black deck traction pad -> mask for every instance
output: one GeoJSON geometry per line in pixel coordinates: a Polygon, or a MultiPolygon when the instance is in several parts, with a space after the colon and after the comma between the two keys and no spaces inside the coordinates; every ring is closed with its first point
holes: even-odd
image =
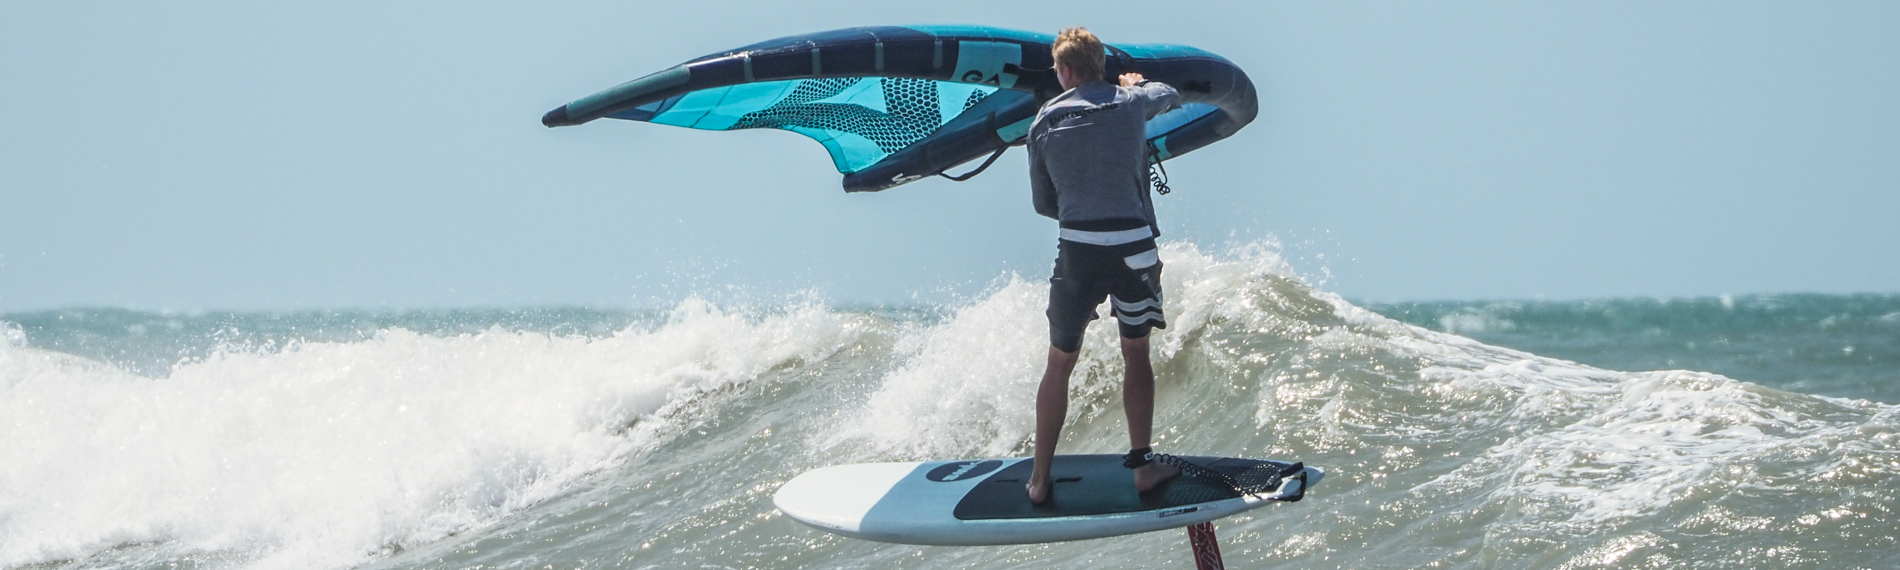
{"type": "MultiPolygon", "coordinates": [[[[1099,515],[1167,509],[1241,497],[1241,493],[1223,481],[1185,475],[1176,477],[1145,493],[1135,493],[1132,470],[1123,467],[1121,455],[1066,455],[1057,457],[1051,467],[1052,493],[1042,505],[1030,504],[1024,487],[1032,471],[1032,461],[1020,461],[991,475],[969,492],[955,507],[952,515],[961,520],[1024,519],[1099,515]]],[[[1179,456],[1197,465],[1246,481],[1264,472],[1283,473],[1295,464],[1262,460],[1197,456],[1179,456]]]]}

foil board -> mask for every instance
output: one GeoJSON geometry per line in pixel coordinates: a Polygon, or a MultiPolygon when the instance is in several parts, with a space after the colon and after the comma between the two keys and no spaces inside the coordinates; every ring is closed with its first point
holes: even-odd
{"type": "MultiPolygon", "coordinates": [[[[1183,474],[1143,494],[1135,491],[1130,470],[1124,467],[1120,455],[1061,455],[1052,463],[1053,488],[1050,499],[1039,505],[1030,503],[1023,488],[1033,466],[1029,458],[856,464],[827,467],[806,472],[785,483],[773,497],[778,509],[796,521],[836,534],[873,541],[933,545],[990,545],[1040,543],[1099,538],[1191,526],[1283,501],[1296,501],[1325,474],[1313,466],[1287,472],[1272,488],[1248,495],[1220,480],[1183,474]]],[[[1253,459],[1188,456],[1181,458],[1216,472],[1237,473],[1253,469],[1289,470],[1294,463],[1253,459]]]]}

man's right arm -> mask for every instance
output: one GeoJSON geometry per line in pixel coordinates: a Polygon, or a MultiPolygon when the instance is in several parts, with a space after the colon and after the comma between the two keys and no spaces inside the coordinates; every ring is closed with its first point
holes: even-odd
{"type": "Polygon", "coordinates": [[[1032,199],[1035,210],[1038,214],[1054,219],[1059,219],[1059,203],[1055,188],[1049,176],[1048,171],[1038,151],[1033,132],[1030,144],[1026,145],[1028,151],[1032,199]]]}

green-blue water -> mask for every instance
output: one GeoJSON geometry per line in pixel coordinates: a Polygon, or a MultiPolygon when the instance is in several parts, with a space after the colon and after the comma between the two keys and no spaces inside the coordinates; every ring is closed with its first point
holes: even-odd
{"type": "MultiPolygon", "coordinates": [[[[1016,279],[961,304],[921,307],[831,307],[811,301],[738,308],[689,299],[662,311],[572,309],[166,314],[92,308],[0,316],[0,568],[743,568],[1188,567],[1182,533],[1016,547],[918,547],[847,540],[796,524],[772,510],[777,485],[804,470],[838,463],[1026,454],[1044,346],[1043,283],[1016,279]]],[[[1900,297],[1795,295],[1653,301],[1476,302],[1357,305],[1305,285],[1272,253],[1213,255],[1179,243],[1166,248],[1169,328],[1154,339],[1162,452],[1295,458],[1326,469],[1330,475],[1300,503],[1274,505],[1217,523],[1228,563],[1236,568],[1623,568],[1889,568],[1900,565],[1900,373],[1900,297]]],[[[1083,347],[1064,452],[1119,453],[1123,435],[1113,328],[1096,326],[1083,347]]]]}
{"type": "Polygon", "coordinates": [[[1685,299],[1629,299],[1574,301],[1438,302],[1368,305],[1369,309],[1400,321],[1492,344],[1615,370],[1682,369],[1716,373],[1793,392],[1900,403],[1900,295],[1830,295],[1800,294],[1732,296],[1685,299]]]}

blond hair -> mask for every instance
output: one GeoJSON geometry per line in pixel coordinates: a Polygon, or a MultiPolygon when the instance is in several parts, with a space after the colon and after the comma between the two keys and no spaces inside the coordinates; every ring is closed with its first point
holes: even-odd
{"type": "Polygon", "coordinates": [[[1063,29],[1053,45],[1052,54],[1055,62],[1068,67],[1075,78],[1082,81],[1097,80],[1103,77],[1106,59],[1106,52],[1103,44],[1096,36],[1083,27],[1063,29]]]}

